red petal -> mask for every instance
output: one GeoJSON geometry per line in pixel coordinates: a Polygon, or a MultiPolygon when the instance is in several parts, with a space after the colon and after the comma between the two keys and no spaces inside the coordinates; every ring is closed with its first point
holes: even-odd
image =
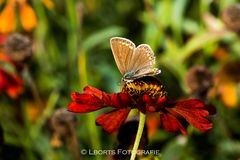
{"type": "Polygon", "coordinates": [[[185,106],[186,109],[186,107],[195,108],[202,108],[206,105],[205,104],[203,101],[195,99],[189,99],[187,100],[180,100],[176,102],[176,106],[185,106]]]}
{"type": "Polygon", "coordinates": [[[124,93],[118,93],[118,94],[121,104],[122,108],[124,105],[124,107],[128,107],[132,104],[132,100],[130,96],[128,94],[124,93]]]}
{"type": "Polygon", "coordinates": [[[7,39],[8,35],[6,34],[1,34],[0,37],[0,45],[4,45],[7,39]]]}
{"type": "Polygon", "coordinates": [[[111,106],[117,108],[128,107],[131,102],[131,98],[128,94],[124,93],[120,93],[108,94],[97,89],[93,87],[89,86],[88,86],[84,88],[84,93],[86,94],[93,95],[101,100],[104,105],[107,106],[111,106]]]}
{"type": "Polygon", "coordinates": [[[146,105],[146,110],[149,112],[156,112],[156,108],[157,107],[153,106],[148,105],[147,107],[146,105]]]}
{"type": "Polygon", "coordinates": [[[157,106],[161,105],[167,101],[167,97],[165,96],[158,98],[157,102],[156,103],[157,106]]]}
{"type": "Polygon", "coordinates": [[[85,113],[93,111],[95,111],[102,108],[102,106],[93,105],[81,104],[75,102],[71,102],[68,106],[68,109],[72,112],[81,113],[85,113]]]}
{"type": "Polygon", "coordinates": [[[103,105],[103,101],[102,103],[101,99],[98,98],[93,95],[89,94],[84,94],[86,93],[81,94],[77,92],[72,92],[71,95],[72,100],[76,102],[77,103],[82,104],[97,105],[103,105]]]}
{"type": "Polygon", "coordinates": [[[3,91],[7,92],[7,93],[11,98],[15,98],[20,94],[22,93],[23,89],[23,81],[16,75],[10,74],[6,72],[2,69],[0,67],[0,92],[3,91]]]}
{"type": "Polygon", "coordinates": [[[132,103],[131,102],[131,98],[128,94],[124,93],[115,93],[117,94],[112,94],[111,97],[111,99],[109,103],[111,103],[110,105],[115,107],[116,108],[125,108],[130,107],[132,103]]]}
{"type": "Polygon", "coordinates": [[[96,119],[96,123],[97,125],[101,125],[106,132],[108,133],[112,133],[117,130],[126,119],[131,109],[132,108],[128,108],[124,109],[116,109],[112,111],[107,113],[100,116],[96,119]]]}
{"type": "Polygon", "coordinates": [[[0,52],[0,61],[6,62],[12,64],[12,60],[11,60],[10,56],[9,56],[6,54],[2,52],[0,52]]]}
{"type": "Polygon", "coordinates": [[[99,90],[99,89],[89,86],[86,86],[84,89],[84,93],[87,94],[93,95],[101,100],[104,104],[104,105],[109,106],[113,105],[112,104],[111,95],[99,90]]]}
{"type": "Polygon", "coordinates": [[[85,86],[87,87],[84,87],[83,91],[84,89],[84,93],[88,94],[93,95],[101,99],[102,99],[102,94],[105,93],[96,88],[89,86],[85,86]]]}
{"type": "Polygon", "coordinates": [[[22,66],[14,61],[12,60],[10,56],[2,52],[0,52],[0,61],[11,64],[11,65],[15,67],[15,69],[20,70],[22,69],[22,66]]]}
{"type": "Polygon", "coordinates": [[[111,104],[115,106],[119,106],[120,105],[120,101],[117,94],[112,94],[111,97],[111,104]]]}
{"type": "Polygon", "coordinates": [[[167,102],[167,97],[165,96],[163,97],[161,97],[155,100],[155,103],[153,104],[149,107],[147,105],[147,110],[153,112],[158,111],[163,108],[165,108],[166,104],[164,103],[167,102]]]}
{"type": "Polygon", "coordinates": [[[156,111],[154,106],[151,104],[153,104],[153,100],[151,99],[149,95],[145,94],[138,100],[137,105],[138,106],[136,106],[139,111],[143,113],[150,112],[154,112],[156,111]]]}
{"type": "Polygon", "coordinates": [[[192,125],[202,131],[204,131],[208,130],[212,128],[212,123],[205,117],[209,115],[209,113],[205,107],[204,109],[204,104],[202,101],[196,100],[186,100],[184,101],[178,101],[174,107],[172,108],[165,108],[170,112],[174,112],[179,114],[183,117],[192,125]]]}
{"type": "Polygon", "coordinates": [[[145,103],[151,105],[152,104],[152,100],[149,95],[145,94],[144,94],[142,98],[145,103]]]}
{"type": "Polygon", "coordinates": [[[164,114],[166,113],[160,115],[161,121],[163,128],[169,132],[175,132],[179,130],[183,133],[181,134],[187,135],[187,133],[185,129],[179,121],[173,116],[169,114],[164,114]]]}
{"type": "Polygon", "coordinates": [[[88,112],[94,111],[108,106],[110,107],[119,108],[126,108],[130,106],[131,106],[131,98],[128,94],[124,93],[119,93],[111,94],[111,95],[101,91],[93,87],[89,86],[88,86],[84,88],[84,93],[80,94],[82,93],[75,92],[71,93],[71,97],[74,102],[70,103],[68,107],[70,111],[83,113],[88,112]]]}

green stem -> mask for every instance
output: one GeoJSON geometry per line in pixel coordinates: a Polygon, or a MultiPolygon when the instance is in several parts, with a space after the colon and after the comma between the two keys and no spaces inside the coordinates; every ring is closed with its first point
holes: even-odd
{"type": "MultiPolygon", "coordinates": [[[[91,148],[94,150],[100,150],[101,148],[100,136],[98,130],[97,131],[97,126],[95,125],[95,121],[96,115],[94,113],[90,113],[87,115],[88,123],[88,128],[89,136],[90,134],[92,138],[90,138],[91,144],[91,148]]],[[[97,155],[93,157],[96,159],[94,160],[100,160],[104,159],[101,157],[103,156],[97,155]]]]}
{"type": "Polygon", "coordinates": [[[145,118],[146,118],[145,114],[144,114],[140,112],[140,115],[138,128],[137,133],[134,144],[131,157],[130,160],[135,160],[137,152],[139,146],[143,131],[145,122],[145,118]]]}
{"type": "MultiPolygon", "coordinates": [[[[93,149],[100,150],[101,148],[100,136],[98,131],[97,130],[97,126],[95,124],[95,113],[89,113],[87,116],[88,129],[89,135],[91,135],[92,138],[90,138],[92,147],[93,149]]],[[[80,83],[81,88],[82,88],[88,84],[87,70],[87,66],[86,62],[87,62],[86,56],[86,52],[84,50],[80,50],[78,56],[79,54],[78,61],[78,67],[80,83]]],[[[97,160],[102,160],[102,157],[100,156],[95,156],[94,158],[97,160]]]]}

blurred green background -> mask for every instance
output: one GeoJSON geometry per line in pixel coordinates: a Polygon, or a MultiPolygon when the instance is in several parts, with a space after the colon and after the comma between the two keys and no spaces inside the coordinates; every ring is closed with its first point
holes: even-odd
{"type": "MultiPolygon", "coordinates": [[[[188,128],[189,135],[185,137],[179,133],[168,133],[159,128],[152,136],[148,136],[149,143],[145,148],[159,150],[161,154],[157,155],[140,156],[139,159],[184,160],[201,159],[234,160],[240,159],[240,113],[239,109],[240,81],[240,41],[238,33],[240,29],[240,7],[237,0],[197,0],[193,1],[183,0],[60,0],[30,0],[23,2],[32,7],[37,19],[36,26],[30,30],[24,29],[19,18],[21,2],[16,1],[14,9],[16,17],[16,26],[14,30],[1,34],[7,37],[12,36],[15,32],[29,38],[32,43],[32,54],[29,60],[20,63],[24,69],[16,72],[23,81],[25,90],[15,99],[0,91],[0,122],[3,138],[0,148],[0,159],[9,160],[55,160],[78,159],[112,159],[110,155],[102,155],[90,156],[79,153],[82,149],[103,149],[108,150],[115,149],[118,144],[116,134],[108,135],[102,131],[100,127],[95,126],[95,118],[106,111],[102,110],[86,114],[66,115],[75,117],[66,123],[73,127],[70,133],[62,133],[60,128],[55,129],[52,120],[56,111],[62,108],[67,109],[67,105],[71,101],[70,92],[75,91],[82,92],[83,87],[87,85],[93,86],[109,93],[120,91],[121,75],[114,61],[109,42],[110,38],[118,36],[130,39],[137,45],[145,43],[151,46],[156,56],[156,66],[162,70],[161,74],[157,76],[165,86],[169,96],[175,99],[194,97],[200,98],[217,107],[217,114],[210,118],[213,122],[213,128],[205,133],[199,132],[190,126],[188,128]],[[186,80],[190,68],[200,65],[207,68],[212,75],[211,84],[202,97],[197,92],[190,87],[195,79],[186,80]],[[234,4],[238,7],[227,8],[234,4]]],[[[11,0],[0,1],[1,14],[11,0]]],[[[6,48],[3,44],[1,51],[5,53],[6,48]]]]}

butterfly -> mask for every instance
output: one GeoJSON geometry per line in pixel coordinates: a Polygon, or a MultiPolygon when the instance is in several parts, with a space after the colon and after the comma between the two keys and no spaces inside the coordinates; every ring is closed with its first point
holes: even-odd
{"type": "Polygon", "coordinates": [[[131,82],[135,80],[136,79],[141,78],[145,76],[153,76],[161,73],[161,70],[157,68],[152,68],[155,63],[155,57],[153,52],[149,45],[145,44],[141,44],[136,47],[134,43],[131,41],[125,38],[118,37],[114,37],[110,39],[110,43],[114,58],[116,63],[119,70],[123,76],[122,80],[125,82],[131,82]]]}

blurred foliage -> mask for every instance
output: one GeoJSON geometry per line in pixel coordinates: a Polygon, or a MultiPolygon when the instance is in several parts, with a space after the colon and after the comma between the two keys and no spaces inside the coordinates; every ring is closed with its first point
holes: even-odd
{"type": "MultiPolygon", "coordinates": [[[[185,81],[185,77],[191,66],[200,65],[206,66],[214,76],[214,85],[204,100],[216,106],[218,114],[214,117],[210,117],[213,121],[213,129],[205,133],[200,133],[189,125],[188,129],[189,135],[186,137],[166,132],[159,128],[149,139],[148,149],[160,150],[160,154],[154,158],[165,160],[200,159],[210,159],[227,160],[240,158],[240,130],[239,126],[240,120],[240,84],[240,80],[230,78],[240,75],[239,68],[232,72],[223,72],[224,65],[239,62],[240,58],[240,41],[238,33],[228,28],[229,24],[222,22],[222,13],[228,6],[239,2],[235,0],[198,0],[194,1],[182,0],[114,0],[27,0],[28,4],[32,7],[37,18],[36,27],[30,31],[24,29],[21,25],[17,11],[21,8],[21,4],[15,6],[17,27],[11,32],[23,34],[31,39],[33,47],[33,53],[31,59],[23,63],[24,69],[18,72],[24,82],[24,91],[18,98],[12,99],[4,93],[0,93],[0,124],[3,131],[3,142],[0,136],[0,159],[9,160],[16,159],[41,160],[48,160],[77,159],[73,150],[66,142],[56,148],[52,144],[53,132],[50,122],[51,116],[57,108],[66,108],[70,100],[70,91],[82,91],[83,86],[90,85],[110,93],[119,91],[120,87],[121,77],[113,58],[110,48],[109,39],[116,36],[126,37],[137,44],[146,43],[151,46],[157,58],[156,66],[163,71],[158,77],[166,87],[170,97],[177,98],[191,97],[191,91],[185,81]],[[229,82],[234,85],[229,88],[229,82]],[[236,100],[232,100],[234,95],[236,100]]],[[[116,135],[108,135],[101,131],[100,127],[95,126],[95,118],[103,111],[96,112],[77,116],[78,122],[76,129],[76,134],[79,146],[78,150],[87,149],[104,149],[108,150],[116,148],[117,144],[116,135]]],[[[106,155],[90,156],[80,154],[80,159],[106,159],[106,155]]],[[[6,1],[0,0],[1,13],[10,0],[6,1]]],[[[153,159],[154,155],[142,159],[153,159]]],[[[0,19],[4,17],[0,14],[0,19]]],[[[7,32],[7,36],[12,35],[7,32]]],[[[240,21],[239,16],[236,20],[240,21]]]]}

